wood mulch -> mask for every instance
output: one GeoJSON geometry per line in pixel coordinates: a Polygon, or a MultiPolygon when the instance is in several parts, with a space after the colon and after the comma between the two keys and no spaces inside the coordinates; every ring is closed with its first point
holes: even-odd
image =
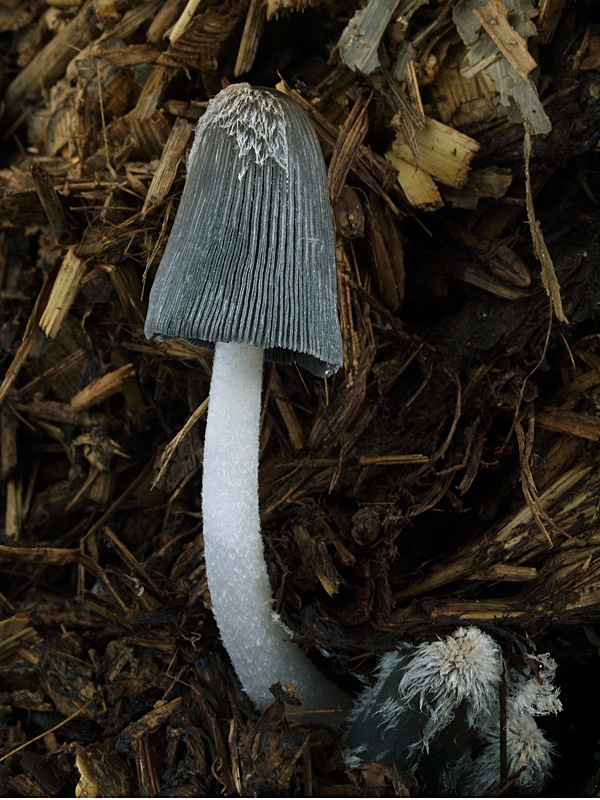
{"type": "Polygon", "coordinates": [[[3,506],[0,548],[0,796],[419,795],[418,778],[376,763],[346,770],[338,737],[328,727],[291,726],[279,701],[259,716],[241,694],[212,620],[204,567],[199,491],[211,353],[183,343],[147,341],[142,331],[148,294],[182,191],[194,126],[212,96],[229,82],[242,80],[288,92],[310,114],[326,155],[334,213],[345,368],[326,383],[288,365],[266,369],[260,479],[264,540],[278,609],[301,643],[351,692],[371,675],[377,656],[402,638],[420,642],[464,623],[482,625],[509,652],[524,643],[556,657],[565,711],[545,725],[559,755],[549,793],[598,795],[600,555],[598,442],[600,438],[600,178],[600,18],[594,2],[554,0],[415,0],[325,3],[318,0],[0,0],[0,137],[0,429],[3,506]]]}

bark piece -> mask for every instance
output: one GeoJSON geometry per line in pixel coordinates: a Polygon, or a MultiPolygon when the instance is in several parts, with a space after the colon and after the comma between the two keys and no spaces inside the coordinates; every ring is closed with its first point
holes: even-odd
{"type": "Polygon", "coordinates": [[[338,42],[338,47],[342,61],[350,68],[368,75],[376,71],[380,66],[378,50],[381,39],[400,0],[370,0],[365,7],[357,11],[344,30],[338,42]]]}
{"type": "MultiPolygon", "coordinates": [[[[453,20],[460,36],[467,48],[467,58],[471,66],[484,69],[495,85],[503,105],[507,107],[510,115],[512,103],[516,104],[522,117],[526,120],[536,134],[548,133],[552,129],[552,125],[538,96],[537,91],[530,77],[523,78],[503,55],[497,58],[498,48],[495,42],[487,35],[481,37],[482,25],[475,13],[486,5],[485,0],[459,0],[452,10],[453,20]]],[[[532,19],[536,12],[532,3],[527,0],[505,0],[504,4],[511,14],[512,28],[525,40],[536,34],[536,29],[532,19]]]]}
{"type": "Polygon", "coordinates": [[[538,65],[528,51],[526,42],[508,22],[508,8],[499,0],[490,0],[482,9],[474,9],[474,13],[477,18],[519,76],[526,79],[529,74],[538,65]]]}

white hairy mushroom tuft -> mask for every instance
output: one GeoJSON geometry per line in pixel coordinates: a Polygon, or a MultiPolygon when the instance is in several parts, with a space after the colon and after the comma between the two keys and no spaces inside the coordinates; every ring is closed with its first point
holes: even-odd
{"type": "Polygon", "coordinates": [[[378,667],[376,683],[363,691],[349,717],[349,728],[345,736],[346,746],[345,759],[348,766],[356,766],[363,761],[381,761],[416,772],[420,783],[433,794],[483,796],[501,782],[500,743],[501,734],[500,689],[504,688],[506,699],[506,769],[509,777],[518,774],[517,783],[533,794],[540,791],[550,770],[552,747],[537,725],[534,716],[557,712],[562,708],[553,681],[556,665],[549,655],[526,656],[519,670],[510,670],[505,663],[499,645],[486,633],[476,627],[458,628],[452,635],[415,646],[403,643],[396,651],[383,656],[378,667]]]}

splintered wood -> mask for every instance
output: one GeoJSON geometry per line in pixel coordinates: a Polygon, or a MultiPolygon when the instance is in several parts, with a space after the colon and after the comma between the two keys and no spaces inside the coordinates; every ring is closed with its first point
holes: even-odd
{"type": "Polygon", "coordinates": [[[277,11],[270,11],[271,2],[268,9],[267,9],[263,0],[250,0],[249,6],[242,36],[234,70],[234,75],[237,77],[249,71],[254,63],[266,20],[267,18],[271,18],[277,11]]]}
{"type": "Polygon", "coordinates": [[[135,375],[135,368],[133,364],[127,364],[114,371],[96,380],[89,384],[72,397],[70,403],[72,409],[76,412],[86,410],[93,406],[102,402],[122,390],[124,384],[127,380],[135,375]]]}
{"type": "Polygon", "coordinates": [[[16,435],[17,428],[16,419],[11,411],[4,408],[0,413],[1,474],[6,490],[5,535],[8,539],[18,539],[21,530],[22,508],[22,492],[21,477],[19,473],[19,463],[17,450],[16,435]]]}
{"type": "Polygon", "coordinates": [[[46,306],[40,320],[39,325],[46,335],[51,338],[55,338],[68,313],[78,291],[85,274],[85,262],[75,254],[75,249],[71,248],[67,252],[59,270],[46,306]]]}
{"type": "Polygon", "coordinates": [[[484,7],[473,12],[483,27],[515,70],[524,80],[537,65],[535,60],[529,53],[525,39],[518,34],[510,24],[508,20],[508,10],[500,0],[491,0],[484,7]]]}
{"type": "Polygon", "coordinates": [[[179,118],[175,122],[165,146],[159,163],[147,192],[142,211],[142,215],[146,214],[151,207],[160,204],[167,194],[171,186],[176,174],[177,167],[183,155],[193,128],[192,124],[186,120],[179,118]]]}
{"type": "MultiPolygon", "coordinates": [[[[406,641],[418,644],[466,623],[484,626],[500,643],[509,664],[525,642],[559,660],[566,708],[549,735],[562,759],[547,792],[554,796],[586,795],[595,780],[594,704],[577,699],[596,678],[600,619],[600,536],[598,529],[600,406],[598,143],[600,124],[600,33],[585,4],[551,0],[369,0],[347,4],[310,0],[51,0],[2,0],[0,30],[4,33],[0,205],[0,473],[0,755],[3,793],[18,796],[415,796],[428,790],[425,764],[410,773],[380,762],[344,767],[338,732],[305,724],[293,684],[272,687],[273,704],[258,714],[240,688],[215,627],[205,567],[201,494],[202,451],[213,353],[180,340],[148,341],[144,335],[147,299],[181,199],[194,128],[219,90],[236,80],[285,92],[309,116],[325,156],[332,210],[344,368],[324,381],[291,364],[266,365],[260,425],[260,514],[275,609],[298,643],[351,693],[372,680],[378,656],[406,641]]],[[[230,234],[228,208],[212,246],[230,234]]]]}
{"type": "Polygon", "coordinates": [[[423,126],[414,130],[414,139],[412,143],[407,142],[402,132],[398,133],[390,151],[385,156],[398,171],[398,181],[411,205],[424,210],[433,211],[442,205],[443,201],[434,180],[455,187],[460,187],[466,182],[470,163],[480,146],[474,140],[443,124],[431,119],[426,119],[423,126]]]}

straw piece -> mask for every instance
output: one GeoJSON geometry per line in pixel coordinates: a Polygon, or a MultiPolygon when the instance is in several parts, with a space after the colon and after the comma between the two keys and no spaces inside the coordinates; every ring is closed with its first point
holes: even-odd
{"type": "Polygon", "coordinates": [[[40,327],[49,338],[56,338],[61,326],[69,311],[82,282],[86,269],[86,262],[75,253],[75,248],[71,247],[67,251],[64,259],[61,265],[46,306],[39,322],[40,327]]]}

